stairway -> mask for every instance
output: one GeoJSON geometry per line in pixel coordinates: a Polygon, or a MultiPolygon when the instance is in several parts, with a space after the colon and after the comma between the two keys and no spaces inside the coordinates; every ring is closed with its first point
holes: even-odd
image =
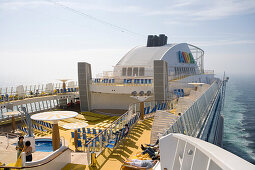
{"type": "Polygon", "coordinates": [[[158,136],[160,137],[165,131],[167,129],[177,120],[178,116],[175,115],[166,111],[161,110],[157,110],[156,114],[155,112],[154,120],[152,125],[151,134],[150,143],[153,144],[155,143],[158,138],[158,136]]]}

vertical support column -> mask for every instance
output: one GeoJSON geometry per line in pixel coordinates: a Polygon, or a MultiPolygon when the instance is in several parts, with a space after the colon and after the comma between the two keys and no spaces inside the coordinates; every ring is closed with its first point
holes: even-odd
{"type": "Polygon", "coordinates": [[[59,150],[60,144],[60,136],[59,131],[58,122],[53,122],[53,126],[52,139],[53,151],[57,150],[58,148],[59,150]]]}
{"type": "Polygon", "coordinates": [[[74,135],[74,139],[75,151],[77,151],[78,143],[77,144],[78,138],[78,133],[76,129],[75,128],[74,135]]]}
{"type": "Polygon", "coordinates": [[[80,110],[83,111],[90,111],[91,109],[91,98],[90,85],[92,77],[91,74],[91,65],[89,63],[83,62],[79,62],[78,65],[78,79],[79,87],[80,105],[80,110]]]}
{"type": "Polygon", "coordinates": [[[16,128],[16,124],[14,114],[12,117],[12,128],[13,132],[14,132],[16,128]]]}
{"type": "Polygon", "coordinates": [[[141,111],[140,119],[143,120],[144,120],[144,102],[140,102],[140,113],[141,111]]]}
{"type": "Polygon", "coordinates": [[[167,100],[168,96],[168,63],[166,61],[162,60],[154,60],[154,91],[155,101],[160,102],[167,100]]]}

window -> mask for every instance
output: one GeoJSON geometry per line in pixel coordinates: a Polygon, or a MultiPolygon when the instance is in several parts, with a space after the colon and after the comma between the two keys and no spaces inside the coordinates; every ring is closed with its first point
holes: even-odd
{"type": "Polygon", "coordinates": [[[140,67],[139,70],[139,76],[144,76],[144,71],[145,73],[144,69],[145,71],[144,67],[140,67]]]}
{"type": "Polygon", "coordinates": [[[126,71],[127,69],[126,68],[122,68],[122,76],[126,76],[126,71]]]}
{"type": "Polygon", "coordinates": [[[127,72],[127,76],[132,76],[132,68],[130,67],[128,67],[127,72]]]}
{"type": "Polygon", "coordinates": [[[138,76],[138,67],[134,67],[133,70],[133,76],[138,76]]]}

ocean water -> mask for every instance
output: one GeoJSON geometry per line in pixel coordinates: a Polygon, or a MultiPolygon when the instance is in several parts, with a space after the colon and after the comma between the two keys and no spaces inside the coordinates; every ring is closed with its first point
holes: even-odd
{"type": "Polygon", "coordinates": [[[255,164],[255,76],[230,76],[230,79],[227,85],[225,97],[225,104],[222,113],[224,117],[224,131],[223,144],[223,148],[231,152],[252,163],[255,164]]]}

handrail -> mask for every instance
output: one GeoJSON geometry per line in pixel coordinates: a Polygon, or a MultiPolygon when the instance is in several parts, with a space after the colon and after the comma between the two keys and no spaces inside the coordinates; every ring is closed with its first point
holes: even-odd
{"type": "Polygon", "coordinates": [[[114,124],[122,118],[128,113],[128,111],[126,112],[121,116],[113,122],[106,128],[101,132],[96,135],[96,136],[86,143],[86,145],[90,144],[90,143],[102,134],[104,133],[102,132],[105,132],[107,130],[114,124]]]}
{"type": "MultiPolygon", "coordinates": [[[[199,96],[200,97],[196,99],[190,107],[186,109],[182,116],[181,116],[176,120],[174,124],[164,131],[166,132],[163,133],[163,137],[164,136],[170,133],[171,133],[171,128],[172,130],[174,126],[177,125],[177,122],[180,121],[182,122],[183,117],[188,110],[194,105],[194,103],[198,102],[199,99],[211,88],[212,88],[214,83],[218,83],[217,82],[217,79],[215,82],[211,84],[211,86],[203,93],[199,96]]],[[[216,95],[217,94],[218,94],[220,88],[217,89],[219,90],[215,91],[214,95],[211,100],[213,100],[216,95]]],[[[193,129],[192,130],[191,135],[193,135],[198,125],[195,125],[197,126],[193,129]]],[[[203,117],[201,116],[203,115],[200,115],[200,119],[197,121],[200,122],[203,117]]],[[[209,105],[208,108],[207,106],[203,112],[208,109],[209,105]]],[[[221,84],[217,87],[220,87],[222,84],[221,84]]],[[[185,128],[186,133],[189,133],[186,130],[185,128]]],[[[211,102],[210,100],[209,102],[211,102]]],[[[172,132],[174,132],[173,130],[172,132]]]]}
{"type": "MultiPolygon", "coordinates": [[[[216,101],[218,97],[223,84],[223,82],[221,82],[220,87],[217,91],[213,99],[212,100],[213,105],[210,105],[208,109],[209,113],[212,113],[211,112],[211,111],[215,106],[216,102],[215,104],[215,99],[216,101]]],[[[204,123],[202,127],[201,133],[197,135],[199,135],[199,138],[203,137],[200,135],[204,133],[206,127],[204,126],[207,124],[210,117],[210,115],[208,114],[206,118],[205,119],[204,123]]]]}
{"type": "Polygon", "coordinates": [[[71,150],[69,148],[65,148],[65,149],[61,151],[55,155],[49,160],[46,162],[40,164],[29,166],[18,167],[12,166],[0,166],[0,168],[6,168],[17,169],[32,168],[38,167],[46,164],[52,161],[56,158],[63,153],[68,150],[71,150]]]}
{"type": "MultiPolygon", "coordinates": [[[[102,134],[107,130],[113,126],[111,125],[113,125],[121,119],[128,114],[129,110],[126,112],[113,122],[101,132],[99,133],[93,138],[86,143],[86,145],[88,145],[94,140],[102,134]]],[[[137,102],[129,104],[129,106],[136,104],[139,104],[139,102],[137,102]]],[[[159,103],[160,101],[163,102],[172,101],[170,100],[160,100],[159,103]]],[[[155,101],[156,102],[154,99],[153,101],[149,101],[147,102],[151,102],[155,101]]]]}

